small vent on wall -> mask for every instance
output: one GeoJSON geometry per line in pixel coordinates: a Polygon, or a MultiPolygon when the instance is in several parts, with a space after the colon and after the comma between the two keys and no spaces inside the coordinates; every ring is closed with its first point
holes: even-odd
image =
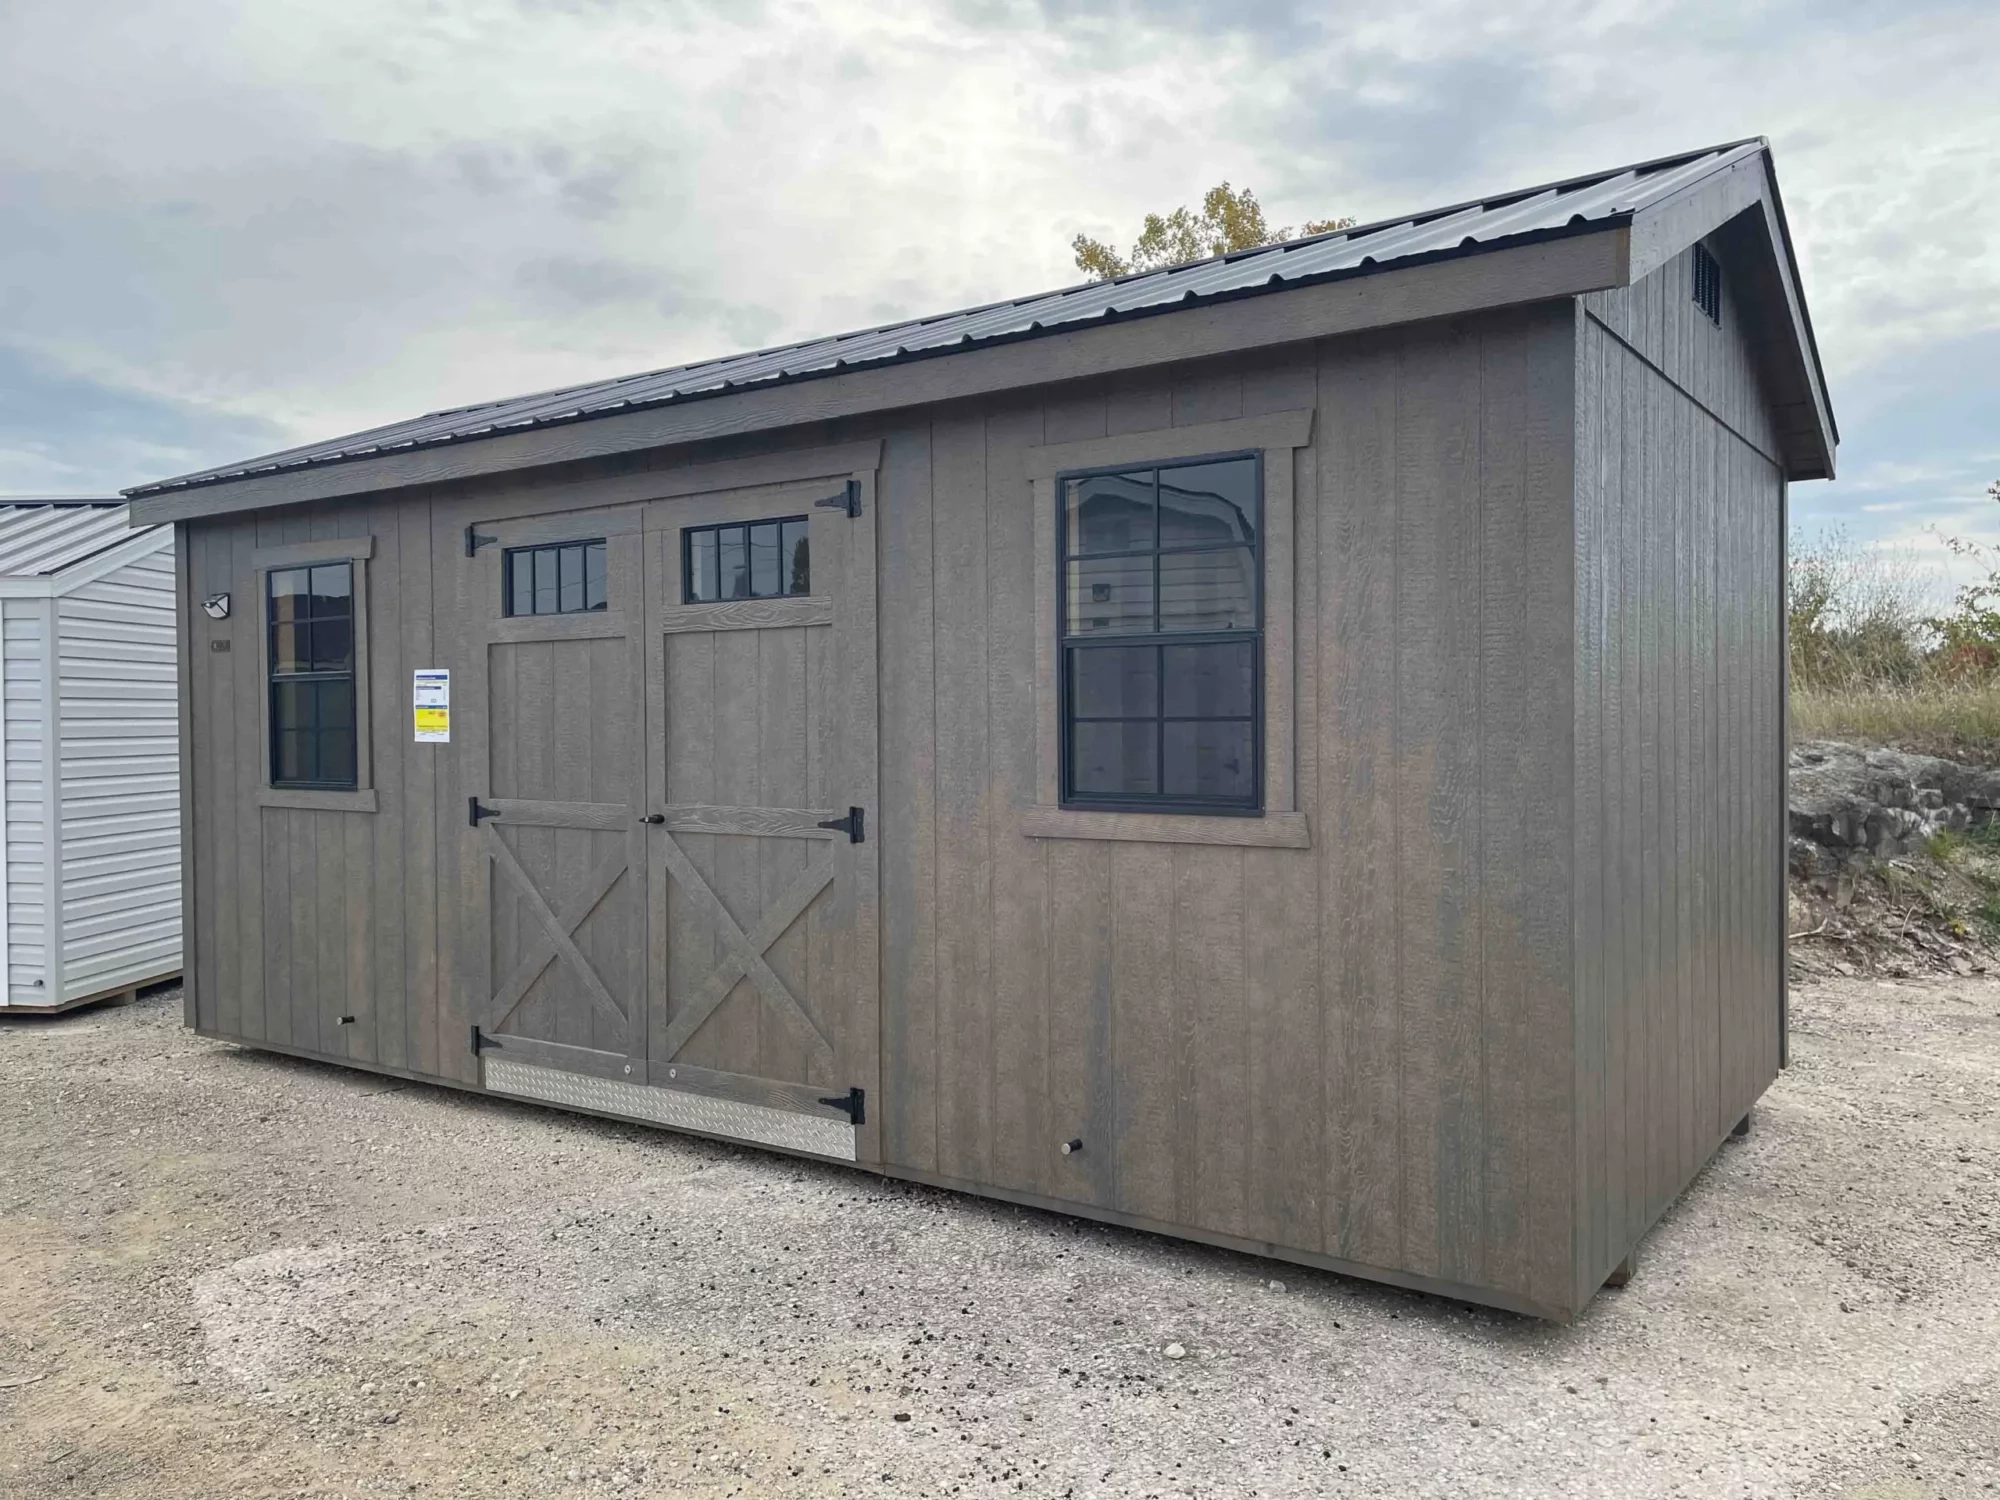
{"type": "Polygon", "coordinates": [[[1696,245],[1693,252],[1693,299],[1708,318],[1719,327],[1721,319],[1721,268],[1718,261],[1704,247],[1696,245]]]}

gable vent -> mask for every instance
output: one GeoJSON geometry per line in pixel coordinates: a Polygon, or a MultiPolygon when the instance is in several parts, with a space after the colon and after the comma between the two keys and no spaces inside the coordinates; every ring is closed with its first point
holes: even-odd
{"type": "Polygon", "coordinates": [[[1715,257],[1702,246],[1696,245],[1693,251],[1693,299],[1705,315],[1719,327],[1721,319],[1721,267],[1715,257]]]}

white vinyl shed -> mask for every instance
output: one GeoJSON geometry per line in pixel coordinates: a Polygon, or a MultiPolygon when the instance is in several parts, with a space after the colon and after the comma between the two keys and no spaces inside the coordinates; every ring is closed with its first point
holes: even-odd
{"type": "Polygon", "coordinates": [[[5,687],[0,737],[5,796],[0,798],[0,1005],[9,1011],[52,1011],[119,994],[177,975],[182,967],[180,831],[173,527],[131,528],[123,501],[0,499],[0,677],[5,687]]]}

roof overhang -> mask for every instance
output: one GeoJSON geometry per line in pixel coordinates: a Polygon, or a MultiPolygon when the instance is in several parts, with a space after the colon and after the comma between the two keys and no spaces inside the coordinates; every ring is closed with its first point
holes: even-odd
{"type": "Polygon", "coordinates": [[[968,398],[1629,286],[1698,240],[1709,237],[1748,296],[1737,298],[1776,413],[1788,478],[1831,477],[1837,436],[1766,142],[1716,148],[1716,165],[1641,205],[1509,237],[1464,243],[1384,265],[1361,264],[1306,281],[1272,281],[1078,324],[1034,327],[965,347],[946,344],[875,364],[825,370],[610,412],[589,412],[324,461],[280,455],[255,472],[199,476],[129,489],[133,525],[153,524],[442,484],[968,398]]]}
{"type": "Polygon", "coordinates": [[[1806,307],[1768,144],[1762,150],[1725,166],[1671,198],[1635,213],[1631,221],[1628,284],[1642,280],[1698,240],[1711,239],[1732,277],[1750,279],[1749,294],[1731,302],[1745,319],[1745,334],[1767,384],[1787,478],[1799,480],[1833,478],[1838,437],[1815,338],[1806,307]]]}
{"type": "Polygon", "coordinates": [[[183,490],[133,495],[134,523],[164,522],[435,484],[935,403],[1517,304],[1567,297],[1624,284],[1628,262],[1627,228],[1613,224],[1524,244],[1471,252],[1298,288],[1235,297],[1153,315],[663,406],[327,465],[310,466],[183,490]]]}

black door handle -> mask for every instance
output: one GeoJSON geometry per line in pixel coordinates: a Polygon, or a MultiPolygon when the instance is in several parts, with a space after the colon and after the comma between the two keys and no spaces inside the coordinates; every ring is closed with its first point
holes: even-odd
{"type": "Polygon", "coordinates": [[[654,813],[643,816],[640,820],[641,824],[656,825],[663,824],[666,820],[664,813],[654,813]]]}

